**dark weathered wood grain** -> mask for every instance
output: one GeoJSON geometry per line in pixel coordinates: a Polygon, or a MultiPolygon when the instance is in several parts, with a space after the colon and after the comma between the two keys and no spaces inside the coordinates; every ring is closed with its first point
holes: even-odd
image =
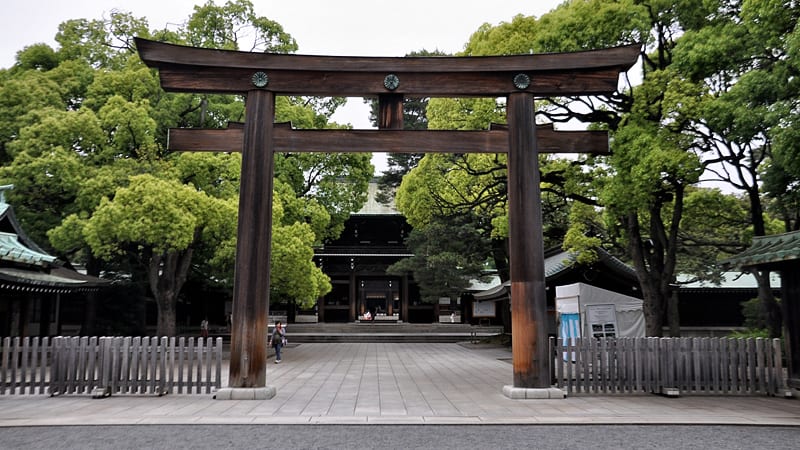
{"type": "Polygon", "coordinates": [[[543,72],[580,69],[611,68],[627,69],[635,62],[642,48],[641,43],[610,48],[575,52],[488,56],[387,57],[333,56],[262,53],[198,48],[165,43],[135,37],[136,47],[141,59],[150,66],[177,65],[238,68],[261,70],[296,70],[300,68],[305,70],[339,72],[427,72],[431,73],[450,72],[518,72],[532,70],[543,72]]]}
{"type": "Polygon", "coordinates": [[[266,367],[269,300],[274,154],[272,150],[274,111],[274,94],[258,90],[248,94],[246,105],[246,118],[242,151],[242,162],[234,288],[230,367],[229,372],[231,387],[248,388],[266,386],[266,367]]]}
{"type": "Polygon", "coordinates": [[[354,96],[370,97],[391,94],[418,96],[502,96],[517,90],[513,83],[514,76],[523,72],[531,78],[531,85],[523,90],[538,95],[566,95],[610,93],[616,90],[619,73],[631,67],[638,57],[641,48],[638,44],[608,49],[583,52],[480,57],[402,57],[398,58],[291,55],[226,51],[179,46],[140,39],[136,39],[137,49],[142,60],[149,66],[159,69],[162,87],[167,91],[190,92],[244,93],[254,88],[251,76],[257,71],[264,71],[269,77],[269,84],[263,88],[281,95],[354,96]],[[383,84],[387,74],[396,74],[400,80],[399,88],[390,92],[383,84]]]}
{"type": "Polygon", "coordinates": [[[381,94],[379,98],[378,128],[388,130],[402,130],[404,125],[403,102],[404,96],[401,94],[381,94]]]}
{"type": "MultiPolygon", "coordinates": [[[[273,133],[273,151],[278,153],[293,152],[333,152],[337,153],[358,152],[416,153],[508,153],[508,128],[495,129],[488,131],[414,130],[298,130],[287,128],[276,128],[273,133]]],[[[550,126],[538,126],[537,131],[538,153],[582,153],[607,154],[609,150],[607,131],[556,131],[550,126]]],[[[169,130],[169,149],[173,151],[201,151],[240,152],[242,147],[243,131],[239,129],[186,129],[178,128],[169,130]]]]}
{"type": "Polygon", "coordinates": [[[508,159],[508,197],[509,243],[509,256],[511,289],[513,372],[514,387],[550,388],[548,352],[545,279],[541,208],[533,206],[540,205],[541,197],[539,188],[540,180],[537,153],[533,95],[526,93],[512,93],[508,99],[509,144],[508,159]]]}

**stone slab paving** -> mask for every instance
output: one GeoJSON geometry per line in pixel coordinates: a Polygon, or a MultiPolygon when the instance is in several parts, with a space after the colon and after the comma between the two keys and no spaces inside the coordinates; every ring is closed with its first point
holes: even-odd
{"type": "Polygon", "coordinates": [[[100,399],[83,396],[49,397],[45,395],[0,396],[0,426],[123,424],[715,424],[800,426],[800,401],[796,399],[735,396],[688,396],[673,398],[651,395],[574,396],[565,399],[529,400],[510,399],[503,395],[503,386],[512,383],[510,352],[507,348],[466,344],[380,343],[308,343],[287,347],[282,364],[267,364],[267,383],[277,389],[277,395],[269,400],[215,400],[211,394],[172,394],[164,396],[116,396],[100,399]]]}

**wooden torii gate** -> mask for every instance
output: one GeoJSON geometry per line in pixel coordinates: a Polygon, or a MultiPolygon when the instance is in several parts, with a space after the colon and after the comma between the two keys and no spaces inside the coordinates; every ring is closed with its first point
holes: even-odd
{"type": "Polygon", "coordinates": [[[166,91],[235,94],[246,95],[246,120],[241,128],[170,130],[171,150],[218,151],[242,151],[242,160],[229,387],[216,398],[271,398],[276,390],[266,385],[266,353],[269,287],[274,152],[361,152],[375,150],[397,153],[449,152],[507,153],[510,279],[511,283],[513,383],[502,391],[511,398],[539,398],[562,395],[560,390],[550,389],[544,265],[538,158],[540,152],[608,151],[606,132],[555,132],[551,128],[534,126],[534,96],[598,95],[615,92],[620,73],[628,70],[639,56],[640,44],[584,52],[478,57],[345,57],[256,53],[195,48],[136,39],[138,53],[147,66],[158,68],[162,87],[166,91]],[[275,95],[374,97],[379,98],[379,130],[298,130],[274,124],[275,95]],[[403,97],[507,97],[507,126],[483,131],[403,131],[403,97]]]}

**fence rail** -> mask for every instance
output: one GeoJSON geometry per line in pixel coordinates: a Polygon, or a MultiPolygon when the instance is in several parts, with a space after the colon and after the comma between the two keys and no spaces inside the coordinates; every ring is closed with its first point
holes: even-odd
{"type": "Polygon", "coordinates": [[[566,391],[568,395],[581,394],[620,394],[641,393],[725,395],[783,395],[786,391],[785,376],[782,363],[781,343],[779,339],[750,338],[746,339],[716,338],[557,338],[550,338],[550,348],[553,359],[553,383],[566,391]]]}
{"type": "Polygon", "coordinates": [[[54,338],[3,338],[0,354],[0,395],[29,394],[91,394],[95,396],[122,394],[210,393],[212,389],[221,387],[222,353],[222,339],[147,337],[58,337],[54,338]]]}

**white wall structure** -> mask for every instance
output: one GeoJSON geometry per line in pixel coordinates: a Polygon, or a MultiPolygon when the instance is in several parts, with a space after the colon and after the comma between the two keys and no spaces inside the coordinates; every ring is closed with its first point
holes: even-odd
{"type": "Polygon", "coordinates": [[[568,285],[556,287],[556,310],[558,314],[559,326],[559,337],[645,337],[645,323],[642,300],[582,283],[575,283],[568,285]]]}

